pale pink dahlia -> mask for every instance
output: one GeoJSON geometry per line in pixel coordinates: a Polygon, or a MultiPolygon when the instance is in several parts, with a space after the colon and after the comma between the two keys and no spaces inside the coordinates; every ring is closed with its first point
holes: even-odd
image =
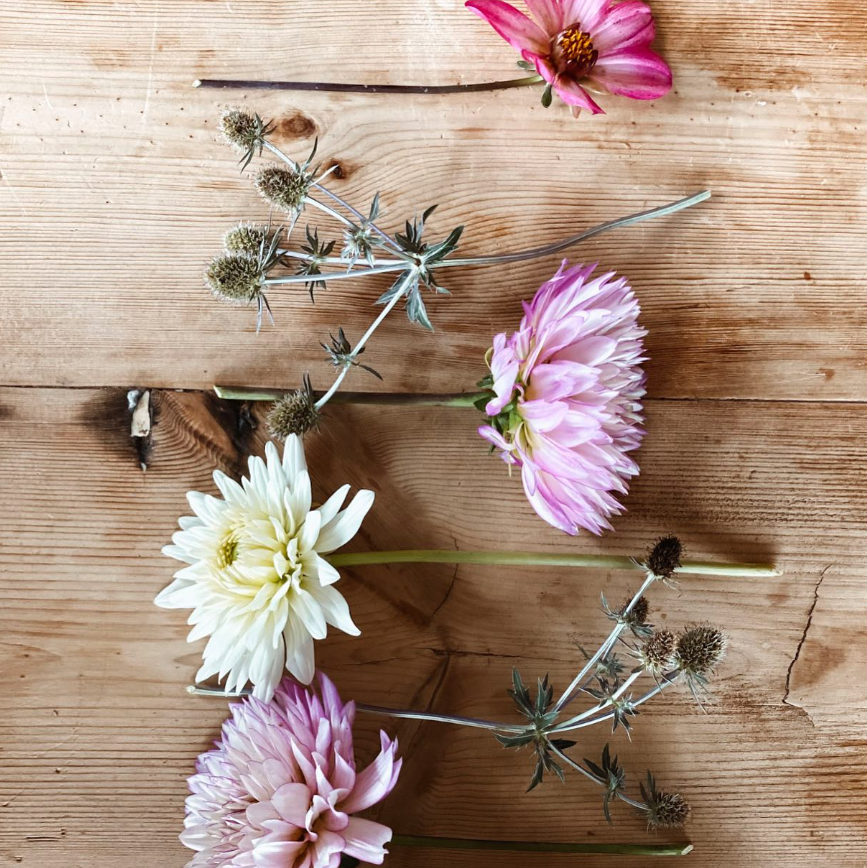
{"type": "Polygon", "coordinates": [[[638,473],[638,466],[629,453],[640,445],[645,376],[642,367],[645,330],[637,324],[639,305],[627,281],[609,273],[590,279],[596,266],[568,268],[565,260],[555,277],[542,286],[530,304],[524,303],[525,314],[516,333],[496,335],[489,360],[491,374],[485,383],[495,395],[484,407],[490,424],[479,427],[479,433],[497,447],[508,464],[521,467],[523,486],[532,506],[542,519],[572,535],[582,528],[598,533],[611,528],[607,518],[623,510],[611,492],[627,493],[627,480],[638,473]]]}
{"type": "Polygon", "coordinates": [[[343,853],[367,863],[382,864],[386,851],[383,846],[393,837],[389,827],[354,815],[387,797],[396,783],[403,762],[396,755],[398,745],[381,732],[381,752],[370,766],[357,774],[353,746],[354,703],[343,704],[331,680],[319,674],[321,696],[286,676],[270,702],[249,698],[231,707],[232,717],[224,723],[216,748],[198,757],[197,773],[190,778],[182,843],[197,852],[186,868],[338,868],[343,853]]]}
{"type": "Polygon", "coordinates": [[[649,6],[638,0],[525,0],[532,18],[502,0],[470,0],[465,5],[483,18],[530,63],[576,115],[582,108],[594,114],[604,113],[587,91],[615,94],[643,100],[656,99],[666,94],[672,86],[671,71],[666,62],[649,47],[655,37],[655,26],[649,6]]]}

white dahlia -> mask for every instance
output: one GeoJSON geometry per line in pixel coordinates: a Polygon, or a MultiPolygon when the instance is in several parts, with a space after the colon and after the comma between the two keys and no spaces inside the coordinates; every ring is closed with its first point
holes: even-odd
{"type": "Polygon", "coordinates": [[[243,478],[240,485],[216,470],[213,478],[224,499],[192,491],[187,496],[195,515],[179,519],[180,530],[173,535],[173,544],[165,547],[163,553],[186,564],[154,601],[163,608],[194,609],[187,622],[194,626],[187,641],[210,637],[203,653],[204,662],[196,677],[199,682],[218,674],[229,693],[251,682],[255,698],[270,700],[286,668],[300,683],[309,684],[315,673],[313,639],[325,639],[329,624],[351,635],[359,635],[344,598],[333,586],[341,575],[323,556],[344,545],[355,535],[375,496],[370,490],[359,490],[347,508],[341,510],[350,485],[341,486],[320,508],[312,509],[311,485],[300,438],[292,434],[286,441],[282,462],[274,443],[266,444],[266,461],[254,456],[249,459],[249,478],[243,478]]]}

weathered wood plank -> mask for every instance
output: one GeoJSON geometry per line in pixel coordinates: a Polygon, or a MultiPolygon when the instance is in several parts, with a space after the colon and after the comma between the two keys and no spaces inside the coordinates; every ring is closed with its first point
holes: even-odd
{"type": "MultiPolygon", "coordinates": [[[[821,860],[852,868],[863,864],[863,801],[867,786],[863,725],[867,708],[852,617],[863,605],[866,408],[846,405],[652,401],[641,476],[613,536],[567,540],[533,517],[519,488],[476,437],[470,411],[335,408],[326,428],[307,442],[315,486],[323,494],[344,481],[376,489],[378,500],[355,544],[359,547],[514,547],[636,553],[658,532],[677,531],[697,558],[775,558],[787,576],[764,581],[685,578],[680,596],[660,588],[653,596],[659,622],[674,626],[699,618],[721,623],[730,631],[733,645],[706,716],[693,709],[681,690],[662,697],[637,719],[635,743],[612,737],[634,779],[649,764],[665,785],[681,787],[694,806],[692,865],[814,865],[821,860]],[[818,605],[809,622],[816,586],[824,572],[818,605]]],[[[150,603],[173,569],[159,553],[184,505],[187,488],[209,488],[213,465],[236,472],[247,449],[260,449],[259,431],[244,441],[228,408],[207,395],[170,392],[156,393],[157,426],[149,470],[143,475],[130,442],[123,390],[0,389],[0,478],[4,479],[2,587],[0,684],[9,700],[0,727],[0,865],[113,865],[145,846],[154,865],[182,865],[186,857],[174,838],[182,819],[184,781],[195,755],[215,736],[226,707],[218,700],[192,700],[182,691],[197,666],[200,648],[186,645],[183,613],[159,611],[150,603]]],[[[513,664],[529,677],[549,671],[558,685],[571,676],[579,656],[574,643],[590,644],[604,634],[597,594],[618,599],[631,585],[622,573],[429,567],[348,570],[342,583],[364,635],[358,639],[335,636],[319,647],[319,660],[347,694],[371,702],[432,704],[437,710],[493,716],[510,714],[505,688],[513,664]]],[[[621,810],[615,830],[602,828],[597,792],[578,778],[524,796],[529,758],[504,751],[478,732],[405,722],[394,724],[408,759],[403,781],[380,815],[404,833],[571,840],[647,840],[639,821],[621,810]]],[[[425,864],[517,865],[519,857],[424,853],[425,864]]],[[[360,719],[360,751],[369,756],[380,720],[360,719]]],[[[590,730],[581,745],[589,755],[611,736],[590,730]]],[[[416,865],[422,854],[396,850],[389,864],[416,865]]],[[[567,865],[566,860],[521,858],[521,863],[567,865]]],[[[587,865],[635,864],[600,858],[587,865]]]]}
{"type": "MultiPolygon", "coordinates": [[[[300,3],[123,3],[34,0],[26,5],[0,2],[2,62],[0,226],[5,266],[0,382],[17,385],[208,387],[214,381],[293,386],[307,368],[322,386],[330,376],[317,341],[340,324],[357,337],[369,321],[380,285],[335,284],[311,307],[303,291],[275,297],[278,326],[256,337],[251,312],[220,307],[202,288],[201,271],[231,221],[266,212],[213,132],[220,106],[242,100],[279,120],[282,144],[300,156],[319,134],[322,153],[344,167],[339,189],[360,202],[382,190],[389,227],[433,201],[443,203],[432,229],[441,232],[466,222],[466,251],[521,247],[709,186],[716,198],[690,214],[598,239],[574,254],[629,274],[642,300],[651,356],[650,387],[652,395],[842,400],[867,398],[861,257],[865,239],[863,88],[867,28],[859,5],[850,0],[818,9],[814,3],[655,3],[663,50],[675,68],[676,92],[655,105],[610,100],[608,117],[573,122],[563,110],[542,111],[529,91],[452,97],[388,98],[192,91],[196,76],[296,77],[429,82],[508,77],[514,58],[510,49],[456,1],[300,3]]],[[[552,259],[515,268],[455,273],[452,296],[431,304],[437,335],[427,336],[395,316],[370,349],[391,390],[439,391],[471,387],[492,333],[515,326],[520,304],[557,265],[552,259]]],[[[359,374],[355,388],[377,387],[359,374]]]]}

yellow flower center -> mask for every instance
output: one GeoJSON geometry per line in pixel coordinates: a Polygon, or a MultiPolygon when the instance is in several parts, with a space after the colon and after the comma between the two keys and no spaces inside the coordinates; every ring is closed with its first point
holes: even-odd
{"type": "Polygon", "coordinates": [[[572,25],[559,35],[558,43],[563,63],[572,70],[578,70],[582,73],[587,72],[595,64],[599,54],[594,48],[590,34],[582,30],[579,25],[572,25]]]}
{"type": "Polygon", "coordinates": [[[217,564],[220,569],[224,569],[232,565],[237,556],[239,543],[238,536],[236,531],[232,531],[224,537],[217,551],[217,564]]]}

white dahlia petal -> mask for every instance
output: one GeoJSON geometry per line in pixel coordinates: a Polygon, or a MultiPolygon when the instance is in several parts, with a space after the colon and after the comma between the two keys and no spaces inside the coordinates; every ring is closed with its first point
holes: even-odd
{"type": "Polygon", "coordinates": [[[373,492],[360,491],[345,510],[340,511],[350,487],[345,485],[313,511],[311,484],[299,437],[288,438],[282,458],[273,443],[266,444],[266,461],[254,456],[248,461],[249,475],[238,483],[216,470],[213,479],[224,499],[193,491],[187,497],[196,515],[182,518],[172,543],[163,553],[186,565],[175,573],[174,581],[155,598],[160,607],[191,609],[189,642],[207,639],[198,681],[217,676],[231,690],[252,683],[256,697],[268,700],[272,695],[285,668],[307,684],[314,676],[314,639],[324,639],[329,625],[357,635],[344,597],[328,587],[338,580],[339,572],[321,556],[351,540],[373,501],[373,492]]]}
{"type": "Polygon", "coordinates": [[[321,530],[315,548],[322,553],[327,553],[335,550],[346,544],[357,532],[364,518],[374,502],[374,492],[367,490],[360,490],[355,496],[347,508],[340,512],[327,524],[321,530]]]}

